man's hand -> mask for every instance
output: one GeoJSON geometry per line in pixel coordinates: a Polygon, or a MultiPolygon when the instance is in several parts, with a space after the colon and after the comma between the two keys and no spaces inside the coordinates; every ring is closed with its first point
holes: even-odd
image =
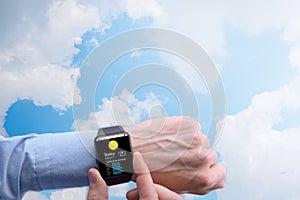
{"type": "Polygon", "coordinates": [[[101,176],[98,170],[94,168],[92,168],[88,171],[88,175],[90,183],[87,199],[88,200],[107,200],[108,198],[108,186],[107,186],[105,181],[104,180],[101,176]]]}
{"type": "MultiPolygon", "coordinates": [[[[153,183],[149,170],[140,153],[136,152],[138,153],[134,153],[133,163],[135,172],[135,177],[137,188],[130,190],[126,195],[128,200],[171,200],[169,199],[176,200],[183,200],[179,195],[172,191],[171,191],[164,187],[153,183]]],[[[108,200],[108,188],[105,182],[101,176],[97,169],[91,168],[88,173],[90,182],[90,185],[87,200],[108,200]]]]}
{"type": "Polygon", "coordinates": [[[166,117],[168,118],[163,118],[148,120],[132,127],[124,128],[132,135],[133,151],[140,151],[144,159],[150,170],[154,182],[164,186],[176,192],[181,193],[205,194],[213,190],[224,187],[224,178],[226,174],[225,167],[217,163],[217,156],[216,152],[210,149],[208,138],[201,132],[199,123],[195,120],[189,117],[166,117]]]}
{"type": "Polygon", "coordinates": [[[180,196],[176,193],[160,185],[153,183],[153,181],[150,173],[149,170],[140,153],[134,153],[134,157],[133,162],[135,174],[134,174],[137,186],[137,188],[130,190],[126,195],[128,200],[137,200],[135,199],[144,200],[171,200],[169,199],[176,200],[183,200],[181,196],[180,196]]]}

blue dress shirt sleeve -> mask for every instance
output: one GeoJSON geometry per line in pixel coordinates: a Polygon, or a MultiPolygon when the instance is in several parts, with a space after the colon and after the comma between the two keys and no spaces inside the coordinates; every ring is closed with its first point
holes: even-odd
{"type": "Polygon", "coordinates": [[[88,180],[87,171],[92,167],[96,167],[96,163],[93,154],[93,140],[96,134],[96,131],[87,131],[83,134],[79,134],[75,132],[57,134],[43,134],[39,135],[35,134],[31,135],[19,136],[7,138],[0,136],[0,200],[16,200],[21,199],[25,192],[31,190],[37,191],[51,189],[86,186],[89,184],[88,180]]]}

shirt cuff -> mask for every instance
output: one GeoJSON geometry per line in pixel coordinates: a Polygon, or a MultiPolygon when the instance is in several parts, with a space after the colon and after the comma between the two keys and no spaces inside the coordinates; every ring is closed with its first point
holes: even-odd
{"type": "Polygon", "coordinates": [[[88,177],[88,169],[97,167],[94,154],[94,139],[97,133],[94,129],[93,131],[88,131],[53,134],[43,134],[36,138],[35,163],[36,176],[38,184],[42,190],[51,189],[88,186],[89,182],[88,177]]]}

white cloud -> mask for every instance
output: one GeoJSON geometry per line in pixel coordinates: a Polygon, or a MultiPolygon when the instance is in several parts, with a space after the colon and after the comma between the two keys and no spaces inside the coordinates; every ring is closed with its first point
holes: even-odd
{"type": "Polygon", "coordinates": [[[300,39],[300,26],[299,28],[300,15],[297,9],[297,6],[299,6],[299,2],[297,0],[294,5],[290,5],[295,7],[287,9],[286,8],[286,12],[290,14],[288,14],[289,18],[286,23],[285,26],[283,38],[286,41],[291,43],[296,42],[298,42],[299,45],[300,39]],[[296,8],[296,12],[295,10],[296,8]]]}
{"type": "MultiPolygon", "coordinates": [[[[73,92],[76,80],[79,73],[79,70],[75,68],[63,68],[59,66],[55,65],[47,65],[36,68],[25,69],[21,72],[17,72],[3,71],[0,75],[0,83],[3,87],[0,89],[2,93],[7,94],[2,99],[5,101],[20,99],[32,99],[36,105],[51,105],[55,108],[61,110],[66,110],[67,107],[72,105],[73,96],[73,92]]],[[[79,104],[79,96],[77,93],[78,102],[74,102],[79,104]]]]}
{"type": "Polygon", "coordinates": [[[295,127],[287,127],[282,132],[273,128],[282,118],[282,113],[300,109],[300,95],[298,91],[300,84],[300,76],[298,76],[287,85],[275,91],[259,94],[254,97],[249,107],[236,115],[227,117],[223,134],[216,149],[221,152],[223,161],[227,169],[226,187],[218,193],[219,200],[236,199],[242,198],[246,200],[254,199],[259,200],[271,199],[275,200],[300,198],[300,193],[298,189],[300,174],[298,167],[300,160],[299,154],[300,148],[298,144],[300,139],[300,124],[295,127]]]}
{"type": "Polygon", "coordinates": [[[128,183],[125,183],[123,184],[112,186],[109,187],[109,197],[126,197],[126,194],[131,188],[128,183]]]}
{"type": "MultiPolygon", "coordinates": [[[[271,29],[278,29],[283,31],[283,40],[293,46],[290,55],[291,64],[299,67],[299,63],[300,25],[299,1],[295,0],[281,1],[212,1],[208,2],[192,1],[188,3],[181,3],[177,1],[161,1],[159,5],[154,1],[121,1],[111,3],[109,0],[101,1],[98,9],[96,1],[68,1],[41,1],[32,3],[19,1],[18,5],[14,2],[7,6],[2,5],[0,21],[3,25],[0,31],[0,68],[1,94],[6,94],[1,96],[0,115],[0,124],[2,128],[5,113],[11,104],[19,98],[29,98],[39,105],[50,105],[64,111],[71,103],[70,90],[74,82],[76,70],[61,66],[70,64],[73,55],[77,53],[79,49],[74,48],[74,43],[81,43],[79,37],[91,28],[98,28],[102,30],[110,26],[110,21],[121,13],[125,12],[134,19],[149,16],[153,18],[156,25],[167,19],[170,27],[189,36],[201,45],[211,55],[223,57],[227,54],[224,27],[227,24],[251,36],[259,34],[271,29]]],[[[299,144],[299,127],[277,131],[272,128],[281,118],[281,110],[286,109],[299,109],[300,98],[299,94],[300,82],[298,77],[288,85],[276,91],[257,95],[253,100],[249,108],[234,116],[228,117],[223,137],[219,143],[219,147],[228,170],[227,186],[219,195],[221,199],[255,199],[299,199],[298,185],[300,180],[299,171],[296,167],[299,163],[299,144]]],[[[104,100],[104,104],[99,109],[98,116],[103,124],[113,123],[114,117],[107,114],[113,102],[120,106],[122,111],[127,113],[122,96],[104,100]]],[[[139,120],[144,111],[132,109],[133,120],[139,120]]],[[[82,122],[82,127],[89,127],[97,122],[93,121],[88,123],[82,122]]],[[[130,123],[127,118],[123,123],[130,123]]]]}
{"type": "MultiPolygon", "coordinates": [[[[277,90],[256,95],[247,109],[233,116],[227,116],[223,134],[218,144],[217,150],[221,152],[223,161],[227,168],[227,186],[218,192],[218,199],[222,200],[233,199],[254,199],[258,200],[273,199],[300,199],[300,194],[298,188],[300,177],[298,166],[300,162],[298,154],[300,148],[298,144],[300,139],[300,123],[293,127],[287,127],[282,132],[273,128],[283,120],[285,112],[300,110],[300,79],[298,75],[293,81],[277,90]]],[[[204,2],[195,0],[184,4],[177,1],[165,1],[160,1],[169,19],[169,27],[184,34],[193,39],[205,49],[210,56],[223,57],[229,54],[225,48],[231,44],[226,43],[226,30],[237,31],[250,37],[254,37],[272,30],[282,31],[282,41],[291,46],[289,58],[292,65],[296,67],[300,65],[299,57],[300,31],[300,14],[298,10],[300,2],[295,0],[281,1],[215,1],[204,2]]]]}
{"type": "Polygon", "coordinates": [[[194,0],[184,3],[179,1],[165,0],[161,0],[159,1],[163,8],[168,19],[168,23],[167,26],[171,28],[175,31],[182,33],[196,41],[199,44],[211,55],[216,55],[222,57],[226,55],[225,46],[225,42],[224,31],[222,30],[225,18],[224,13],[222,6],[225,2],[218,2],[217,5],[215,1],[206,1],[206,2],[194,0]]]}
{"type": "Polygon", "coordinates": [[[291,48],[290,54],[289,56],[290,62],[293,66],[298,67],[298,71],[300,72],[300,45],[296,46],[295,46],[291,48]]]}
{"type": "MultiPolygon", "coordinates": [[[[26,193],[22,199],[23,200],[86,200],[88,192],[88,187],[83,187],[81,188],[69,188],[61,190],[58,190],[51,193],[50,198],[48,198],[40,193],[31,191],[26,193]]],[[[131,189],[130,185],[128,183],[124,183],[126,184],[122,184],[109,187],[109,196],[110,198],[117,197],[125,197],[127,192],[131,189]]]]}
{"type": "MultiPolygon", "coordinates": [[[[74,47],[74,43],[78,42],[78,38],[87,31],[93,28],[97,28],[99,25],[98,9],[92,5],[86,4],[82,4],[77,1],[68,0],[66,1],[53,1],[49,6],[47,3],[34,11],[29,7],[24,7],[22,11],[27,18],[24,22],[24,16],[19,16],[19,18],[12,21],[8,19],[10,23],[27,24],[21,29],[14,28],[13,24],[6,28],[11,32],[2,31],[1,34],[4,40],[8,40],[9,45],[4,45],[0,48],[1,60],[0,59],[1,69],[13,70],[12,67],[16,70],[31,67],[38,67],[41,65],[52,63],[57,63],[69,65],[73,55],[79,51],[74,47]],[[18,33],[22,31],[22,35],[18,33]]],[[[22,6],[21,1],[13,7],[22,6]]]]}
{"type": "Polygon", "coordinates": [[[153,0],[122,0],[120,4],[120,5],[130,17],[134,20],[145,17],[147,17],[151,16],[154,21],[154,23],[159,24],[165,24],[167,19],[164,13],[164,12],[163,8],[159,5],[157,1],[153,0]]]}
{"type": "Polygon", "coordinates": [[[152,93],[147,95],[144,100],[139,100],[132,94],[128,91],[124,90],[120,96],[116,96],[109,98],[111,99],[106,98],[102,99],[103,104],[98,107],[99,110],[94,113],[89,113],[89,119],[85,120],[76,120],[73,125],[75,129],[82,130],[89,130],[96,129],[99,127],[109,126],[113,125],[120,124],[124,126],[129,126],[137,123],[146,118],[153,117],[157,117],[164,116],[164,111],[161,109],[164,101],[159,98],[152,93]]]}
{"type": "MultiPolygon", "coordinates": [[[[80,100],[78,89],[74,88],[77,77],[79,74],[79,69],[63,67],[71,64],[72,56],[79,51],[74,47],[74,43],[80,42],[80,36],[92,28],[98,27],[98,9],[92,5],[86,4],[82,4],[77,1],[58,1],[39,3],[37,7],[25,4],[20,1],[10,5],[7,1],[5,5],[13,10],[20,5],[21,8],[20,13],[8,12],[7,16],[4,16],[8,23],[5,30],[0,31],[3,43],[0,48],[0,78],[1,86],[0,91],[2,95],[0,107],[0,126],[3,127],[5,114],[11,104],[20,99],[30,99],[37,105],[50,105],[56,109],[61,110],[66,110],[73,102],[73,90],[77,91],[76,98],[77,104],[80,100]]],[[[5,134],[5,131],[2,127],[1,134],[5,134]]]]}
{"type": "Polygon", "coordinates": [[[203,74],[195,69],[192,65],[181,58],[173,55],[171,56],[167,56],[168,59],[171,64],[172,67],[173,65],[173,70],[175,70],[178,74],[187,84],[187,92],[190,88],[191,89],[195,92],[198,92],[202,94],[208,94],[207,82],[206,78],[209,78],[207,77],[203,77],[203,74]]]}
{"type": "Polygon", "coordinates": [[[300,42],[300,28],[299,24],[300,18],[300,12],[297,11],[300,6],[300,2],[296,0],[264,1],[255,0],[253,1],[240,1],[236,0],[224,1],[217,0],[211,1],[200,1],[194,0],[184,3],[179,1],[165,0],[159,0],[160,3],[168,19],[168,27],[169,27],[186,35],[194,40],[206,50],[210,56],[216,56],[221,58],[229,54],[225,48],[229,45],[226,41],[226,30],[228,30],[228,26],[248,35],[253,36],[260,34],[272,29],[283,30],[283,39],[285,42],[298,43],[300,42]]]}
{"type": "Polygon", "coordinates": [[[23,200],[48,200],[48,198],[40,193],[38,192],[30,191],[26,193],[22,199],[23,200]]]}
{"type": "Polygon", "coordinates": [[[101,29],[104,30],[109,27],[110,27],[111,23],[111,20],[116,18],[119,14],[124,13],[126,13],[131,19],[136,20],[142,18],[148,18],[153,19],[154,23],[162,25],[162,24],[166,23],[167,16],[164,13],[163,7],[156,1],[154,0],[118,0],[113,2],[113,3],[109,0],[101,0],[100,3],[99,11],[101,23],[101,29]]]}
{"type": "MultiPolygon", "coordinates": [[[[1,99],[0,112],[0,125],[4,125],[4,120],[5,114],[10,105],[19,99],[28,99],[33,100],[34,104],[39,106],[50,105],[54,108],[61,111],[65,111],[69,107],[73,105],[73,100],[75,101],[74,103],[79,103],[81,99],[79,93],[78,89],[79,88],[75,87],[77,77],[79,74],[79,70],[75,68],[64,68],[57,65],[47,65],[35,68],[26,68],[20,71],[11,71],[3,70],[0,74],[0,93],[6,95],[2,95],[1,99]],[[73,93],[75,98],[73,99],[73,93]]],[[[3,130],[2,134],[6,132],[3,130]]]]}
{"type": "MultiPolygon", "coordinates": [[[[12,2],[2,2],[0,7],[1,15],[0,21],[2,26],[0,33],[1,39],[0,44],[0,78],[1,86],[0,91],[2,95],[0,107],[0,129],[2,135],[6,133],[3,127],[6,112],[12,104],[19,99],[28,99],[33,100],[36,105],[50,105],[56,109],[63,110],[72,105],[73,90],[74,84],[77,78],[78,70],[70,67],[73,56],[80,51],[73,45],[82,43],[81,35],[92,29],[103,31],[110,26],[110,21],[117,16],[125,12],[135,20],[142,17],[149,17],[157,20],[163,13],[160,5],[153,1],[143,1],[143,3],[137,0],[112,2],[104,0],[100,2],[93,0],[86,1],[74,0],[65,0],[67,1],[53,0],[55,1],[32,2],[34,3],[20,1],[12,2]]],[[[77,92],[76,102],[80,101],[79,90],[77,92]]],[[[93,39],[93,43],[98,44],[93,39]]]]}
{"type": "MultiPolygon", "coordinates": [[[[54,1],[52,5],[47,12],[48,22],[48,26],[43,30],[41,38],[43,43],[47,41],[47,50],[44,49],[46,55],[50,54],[54,57],[50,60],[63,61],[67,58],[67,65],[71,60],[73,55],[79,51],[74,46],[79,37],[83,35],[87,31],[93,28],[99,28],[99,21],[98,8],[92,5],[81,3],[77,1],[71,0],[66,1],[54,1]]],[[[43,49],[40,46],[39,50],[43,49]]],[[[41,43],[42,46],[46,45],[41,43]]]]}
{"type": "Polygon", "coordinates": [[[87,196],[88,188],[86,187],[82,188],[70,188],[58,191],[52,192],[50,198],[50,200],[83,200],[87,198],[87,196]]]}
{"type": "MultiPolygon", "coordinates": [[[[88,187],[84,187],[82,188],[70,188],[57,191],[51,193],[50,200],[85,200],[87,196],[88,191],[88,187]]],[[[129,184],[127,182],[126,184],[122,184],[114,186],[109,187],[109,196],[110,198],[115,197],[125,197],[127,192],[129,188],[129,184]]]]}

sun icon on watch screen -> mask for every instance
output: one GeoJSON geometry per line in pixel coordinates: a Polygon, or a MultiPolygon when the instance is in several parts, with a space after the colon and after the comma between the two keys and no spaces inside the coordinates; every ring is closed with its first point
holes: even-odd
{"type": "Polygon", "coordinates": [[[108,145],[109,149],[114,150],[116,150],[118,147],[118,142],[114,140],[111,140],[108,145]]]}

